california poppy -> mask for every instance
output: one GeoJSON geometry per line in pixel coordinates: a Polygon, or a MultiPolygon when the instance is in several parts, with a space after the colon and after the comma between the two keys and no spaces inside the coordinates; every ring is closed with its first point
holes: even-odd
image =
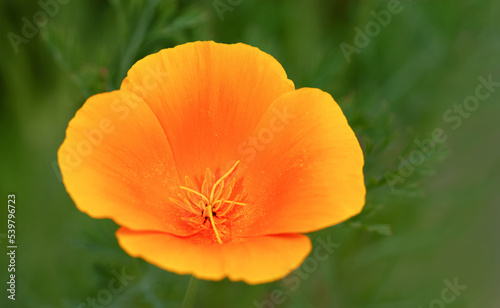
{"type": "Polygon", "coordinates": [[[172,272],[190,274],[202,279],[217,280],[227,277],[233,281],[242,280],[251,284],[269,282],[283,277],[299,266],[311,250],[311,241],[303,234],[337,224],[360,212],[364,204],[363,155],[356,138],[340,108],[329,94],[314,88],[296,89],[279,63],[271,56],[254,47],[243,44],[226,45],[213,42],[194,42],[163,50],[138,61],[129,71],[119,90],[90,97],[68,125],[65,140],[58,151],[58,158],[66,189],[80,210],[96,218],[111,218],[121,226],[116,234],[120,245],[126,252],[172,272]]]}

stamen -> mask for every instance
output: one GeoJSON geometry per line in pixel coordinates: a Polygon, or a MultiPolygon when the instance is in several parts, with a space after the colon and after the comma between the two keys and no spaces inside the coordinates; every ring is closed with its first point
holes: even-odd
{"type": "MultiPolygon", "coordinates": [[[[239,202],[231,201],[231,202],[235,205],[240,205],[245,206],[248,204],[239,202]]],[[[225,201],[228,202],[230,201],[225,201]]]]}
{"type": "MultiPolygon", "coordinates": [[[[185,176],[185,186],[178,186],[186,192],[184,194],[178,193],[178,199],[169,198],[170,200],[184,209],[195,215],[188,218],[182,217],[183,220],[195,227],[196,224],[205,224],[209,220],[218,243],[222,244],[221,236],[224,235],[224,224],[227,220],[224,216],[232,210],[235,205],[240,205],[244,206],[248,204],[240,202],[227,200],[231,197],[236,180],[234,177],[227,179],[235,170],[241,161],[237,161],[229,170],[216,181],[215,173],[212,173],[209,168],[206,168],[201,187],[197,185],[187,176],[185,176]],[[217,226],[222,227],[221,231],[217,230],[217,226]]],[[[240,200],[240,196],[236,195],[233,199],[240,200]]],[[[209,227],[201,227],[204,229],[209,227]]]]}
{"type": "Polygon", "coordinates": [[[222,191],[224,187],[224,182],[223,180],[217,189],[214,196],[214,199],[217,200],[219,199],[222,193],[222,191]]]}
{"type": "Polygon", "coordinates": [[[212,210],[212,206],[210,205],[209,204],[207,209],[208,211],[208,215],[212,225],[212,227],[216,236],[217,240],[221,245],[222,243],[222,241],[219,235],[219,233],[215,225],[215,223],[213,217],[212,210]]]}
{"type": "MultiPolygon", "coordinates": [[[[185,177],[185,181],[186,185],[185,187],[187,187],[191,189],[195,189],[195,186],[191,179],[186,175],[185,177]]],[[[187,192],[187,195],[190,200],[194,199],[193,198],[193,196],[191,192],[187,192]]]]}
{"type": "Polygon", "coordinates": [[[220,199],[213,203],[213,205],[219,204],[218,205],[217,207],[214,207],[214,211],[218,210],[224,203],[233,203],[235,205],[240,205],[245,206],[248,204],[234,201],[230,201],[222,199],[220,199]]]}
{"type": "Polygon", "coordinates": [[[229,212],[233,207],[234,206],[234,202],[232,201],[228,203],[230,203],[230,204],[226,209],[226,210],[219,215],[223,216],[229,212]]]}
{"type": "Polygon", "coordinates": [[[202,189],[201,192],[206,196],[208,196],[209,192],[209,187],[211,187],[213,185],[215,177],[214,173],[213,175],[209,168],[206,168],[204,178],[204,182],[206,182],[205,186],[202,185],[202,189]]]}
{"type": "Polygon", "coordinates": [[[204,210],[205,206],[206,203],[204,201],[200,200],[197,205],[199,209],[200,209],[204,210]]]}
{"type": "Polygon", "coordinates": [[[194,190],[183,186],[179,186],[180,188],[193,193],[199,196],[208,203],[210,201],[207,198],[207,197],[200,193],[194,190]]]}
{"type": "Polygon", "coordinates": [[[201,189],[201,193],[206,196],[208,195],[208,189],[209,189],[208,187],[209,183],[208,185],[208,180],[206,179],[204,179],[202,185],[201,189]]]}
{"type": "Polygon", "coordinates": [[[222,195],[218,198],[216,199],[223,199],[228,200],[232,193],[235,182],[235,178],[233,177],[232,179],[227,182],[227,184],[225,183],[222,195]]]}
{"type": "Polygon", "coordinates": [[[180,194],[179,199],[169,198],[169,200],[177,205],[183,209],[189,212],[193,213],[197,213],[197,212],[194,208],[191,203],[181,195],[180,194]],[[182,202],[183,200],[184,202],[184,203],[182,202]]]}
{"type": "Polygon", "coordinates": [[[232,168],[218,180],[217,181],[214,185],[212,189],[210,197],[210,201],[213,202],[213,201],[215,190],[219,184],[220,183],[227,177],[231,174],[238,165],[240,163],[239,159],[232,168]]]}
{"type": "Polygon", "coordinates": [[[219,214],[221,217],[227,214],[234,206],[235,205],[239,205],[246,206],[247,204],[239,202],[233,201],[231,201],[223,200],[221,204],[217,209],[221,209],[220,208],[223,203],[229,203],[229,205],[224,211],[219,214]]]}

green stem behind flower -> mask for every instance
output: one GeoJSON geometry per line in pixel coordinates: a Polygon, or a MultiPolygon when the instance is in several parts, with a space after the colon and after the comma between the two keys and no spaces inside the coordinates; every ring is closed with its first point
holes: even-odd
{"type": "Polygon", "coordinates": [[[194,304],[198,287],[200,280],[193,276],[191,276],[185,295],[182,305],[182,308],[190,308],[194,306],[194,304]]]}

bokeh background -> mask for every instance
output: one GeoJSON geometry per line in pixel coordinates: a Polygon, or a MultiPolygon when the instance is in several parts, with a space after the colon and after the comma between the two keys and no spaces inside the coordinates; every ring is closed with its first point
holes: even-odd
{"type": "Polygon", "coordinates": [[[56,161],[56,152],[63,140],[68,122],[91,94],[116,89],[132,64],[147,54],[190,41],[213,40],[226,43],[245,42],[271,54],[281,63],[297,87],[317,87],[329,92],[340,105],[361,142],[366,159],[367,204],[362,214],[342,224],[311,234],[315,248],[321,238],[339,244],[326,260],[309,259],[301,274],[292,273],[288,280],[253,286],[244,283],[200,281],[194,307],[352,307],[375,308],[408,307],[463,307],[500,308],[500,202],[499,189],[500,177],[498,124],[500,87],[492,87],[489,97],[481,100],[473,111],[460,114],[457,110],[468,96],[474,96],[480,77],[500,82],[500,2],[484,0],[442,1],[259,1],[241,0],[175,1],[97,1],[1,1],[0,35],[0,200],[0,247],[1,307],[88,307],[88,297],[105,299],[104,307],[180,307],[190,278],[164,271],[139,259],[132,258],[120,249],[114,236],[117,227],[111,220],[95,220],[77,210],[61,182],[56,161]],[[7,196],[15,192],[17,203],[17,295],[15,303],[7,299],[6,285],[7,277],[6,237],[7,196]],[[401,165],[401,160],[408,160],[420,151],[416,142],[431,138],[434,129],[443,129],[447,139],[428,152],[418,164],[401,165]],[[114,273],[123,271],[131,277],[123,288],[108,300],[105,294],[114,273]],[[381,25],[375,15],[397,6],[386,25],[381,25]],[[358,37],[368,24],[371,35],[364,41],[358,37]],[[347,43],[357,50],[348,56],[341,50],[347,43]],[[13,44],[10,32],[24,37],[21,43],[13,44]],[[39,23],[31,33],[26,23],[39,23]],[[456,290],[446,290],[455,283],[461,286],[456,290]]]}

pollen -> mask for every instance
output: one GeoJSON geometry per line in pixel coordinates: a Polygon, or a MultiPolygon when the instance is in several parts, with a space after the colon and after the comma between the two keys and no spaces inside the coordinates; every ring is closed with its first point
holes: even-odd
{"type": "Polygon", "coordinates": [[[231,168],[215,182],[216,175],[207,168],[205,172],[200,188],[187,176],[184,177],[185,185],[179,186],[183,193],[179,193],[177,198],[169,198],[170,200],[189,213],[182,219],[194,227],[199,227],[201,229],[207,228],[207,221],[210,221],[210,226],[214,233],[217,242],[222,243],[221,237],[225,234],[225,224],[228,220],[228,214],[233,210],[235,206],[244,206],[248,204],[240,202],[242,198],[240,194],[233,194],[236,181],[235,172],[240,162],[238,160],[231,168]]]}

